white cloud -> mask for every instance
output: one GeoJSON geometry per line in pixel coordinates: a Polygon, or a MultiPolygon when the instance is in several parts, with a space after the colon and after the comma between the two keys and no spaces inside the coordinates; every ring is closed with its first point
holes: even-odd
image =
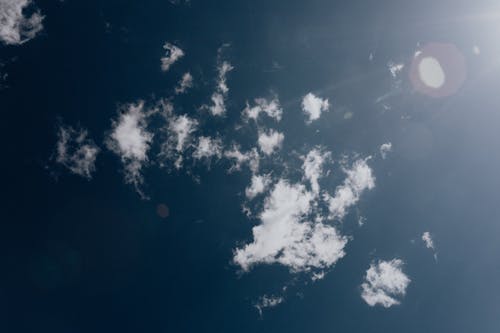
{"type": "Polygon", "coordinates": [[[39,10],[34,11],[29,17],[25,15],[26,10],[30,9],[33,4],[31,0],[0,0],[0,40],[7,45],[20,45],[34,38],[43,28],[42,22],[44,17],[41,14],[39,10]]]}
{"type": "Polygon", "coordinates": [[[312,149],[303,159],[302,169],[304,173],[304,176],[310,183],[312,191],[315,195],[319,194],[320,190],[319,181],[318,183],[319,178],[323,176],[323,165],[329,158],[331,154],[327,152],[322,152],[320,147],[312,149]]]}
{"type": "Polygon", "coordinates": [[[133,184],[141,195],[143,195],[139,188],[143,181],[141,170],[144,164],[148,163],[148,158],[147,154],[154,135],[147,130],[147,115],[144,110],[144,102],[139,102],[136,104],[129,104],[119,115],[118,120],[112,120],[112,131],[106,141],[107,147],[121,157],[122,163],[124,164],[125,178],[126,183],[133,184]]]}
{"type": "Polygon", "coordinates": [[[403,70],[404,66],[404,64],[402,63],[395,63],[391,61],[387,64],[387,68],[388,67],[390,73],[393,78],[396,78],[401,71],[403,70]]]}
{"type": "Polygon", "coordinates": [[[392,152],[392,143],[390,142],[388,142],[381,145],[379,150],[382,157],[382,159],[386,159],[388,153],[392,152]]]}
{"type": "Polygon", "coordinates": [[[281,149],[282,143],[284,139],[284,135],[272,129],[268,131],[260,131],[258,138],[258,144],[262,152],[267,155],[270,155],[277,150],[281,149]]]}
{"type": "Polygon", "coordinates": [[[272,191],[265,201],[263,210],[258,217],[262,223],[252,228],[253,242],[235,250],[234,255],[234,262],[241,267],[243,271],[249,271],[255,264],[269,264],[278,263],[286,266],[295,272],[326,268],[336,263],[345,254],[343,249],[347,242],[346,238],[338,234],[335,228],[321,223],[312,223],[305,220],[311,209],[311,202],[314,198],[313,194],[307,191],[303,185],[299,184],[292,185],[282,179],[274,186],[272,191]]]}
{"type": "Polygon", "coordinates": [[[186,72],[182,77],[178,84],[178,85],[175,89],[175,93],[177,94],[181,94],[185,92],[185,91],[193,86],[193,79],[192,75],[188,72],[186,72]]]}
{"type": "Polygon", "coordinates": [[[246,106],[242,113],[245,119],[250,119],[257,120],[260,114],[260,113],[264,113],[280,122],[282,115],[283,110],[280,105],[278,98],[275,96],[270,100],[263,98],[258,98],[254,99],[255,105],[251,107],[247,101],[246,106]]]}
{"type": "Polygon", "coordinates": [[[266,308],[276,307],[278,305],[284,302],[284,298],[281,296],[273,296],[263,295],[255,305],[255,307],[258,311],[261,316],[262,314],[262,310],[266,308]]]}
{"type": "Polygon", "coordinates": [[[270,184],[271,183],[271,179],[269,175],[252,175],[251,183],[250,186],[245,189],[245,193],[246,197],[250,200],[254,198],[259,194],[263,193],[270,184]]]}
{"type": "Polygon", "coordinates": [[[181,169],[183,162],[183,157],[182,153],[188,148],[190,147],[192,139],[192,133],[197,131],[198,121],[189,117],[186,115],[181,115],[177,116],[172,116],[168,117],[167,138],[166,142],[162,145],[160,155],[161,156],[168,159],[175,160],[174,165],[177,169],[181,169]]]}
{"type": "Polygon", "coordinates": [[[320,118],[322,112],[328,111],[329,107],[329,103],[328,99],[322,99],[316,96],[312,93],[309,93],[303,97],[302,104],[302,109],[308,118],[306,122],[309,123],[320,118]]]}
{"type": "Polygon", "coordinates": [[[348,209],[359,201],[360,197],[365,190],[373,189],[375,186],[375,178],[373,175],[372,170],[367,164],[365,159],[360,159],[355,161],[351,169],[343,169],[347,176],[343,184],[337,187],[335,193],[334,197],[327,195],[324,196],[328,204],[331,219],[342,219],[346,214],[348,209]]]}
{"type": "Polygon", "coordinates": [[[254,148],[248,152],[242,153],[240,148],[237,144],[233,144],[230,150],[224,151],[224,157],[234,162],[230,167],[229,172],[239,171],[244,164],[248,163],[249,167],[253,174],[257,173],[259,168],[260,160],[260,156],[256,149],[254,148]]]}
{"type": "Polygon", "coordinates": [[[202,136],[198,138],[198,143],[195,150],[193,154],[193,158],[197,160],[204,159],[209,159],[213,157],[221,158],[222,154],[222,141],[219,139],[215,139],[208,137],[202,136]]]}
{"type": "Polygon", "coordinates": [[[89,140],[87,130],[82,129],[76,130],[71,127],[60,125],[58,132],[58,140],[56,146],[56,162],[64,166],[73,173],[79,175],[88,179],[92,179],[92,174],[95,170],[95,163],[97,155],[100,151],[100,150],[90,138],[89,140]]]}
{"type": "Polygon", "coordinates": [[[160,59],[161,61],[161,67],[162,71],[168,71],[171,66],[177,61],[184,56],[184,51],[178,47],[172,44],[167,42],[168,43],[165,43],[163,47],[166,51],[166,52],[165,56],[160,59]]]}
{"type": "Polygon", "coordinates": [[[366,273],[365,280],[361,285],[362,291],[361,296],[368,305],[373,306],[379,304],[386,308],[400,304],[400,302],[397,298],[405,295],[407,287],[411,281],[402,271],[403,261],[399,259],[394,259],[390,261],[379,261],[376,263],[372,263],[366,273]]]}
{"type": "Polygon", "coordinates": [[[210,113],[215,116],[223,116],[226,112],[226,108],[225,101],[227,97],[229,90],[227,83],[227,74],[235,68],[227,61],[221,61],[221,56],[223,49],[229,45],[225,43],[218,51],[218,63],[217,70],[218,72],[215,90],[211,97],[212,105],[204,105],[200,108],[209,110],[210,113]]]}
{"type": "Polygon", "coordinates": [[[434,243],[431,234],[428,232],[424,232],[422,235],[421,239],[423,240],[427,248],[430,249],[434,250],[434,243]]]}

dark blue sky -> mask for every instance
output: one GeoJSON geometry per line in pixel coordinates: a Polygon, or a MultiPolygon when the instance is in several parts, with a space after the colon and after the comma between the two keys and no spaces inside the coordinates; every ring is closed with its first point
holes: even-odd
{"type": "MultiPolygon", "coordinates": [[[[5,332],[477,332],[494,333],[500,331],[500,226],[500,148],[499,44],[500,6],[493,1],[201,1],[173,4],[166,0],[125,1],[33,0],[44,17],[42,31],[22,45],[0,45],[0,91],[1,128],[3,147],[3,216],[0,223],[0,331],[5,332]],[[141,171],[144,182],[139,187],[150,200],[143,200],[132,185],[124,183],[124,164],[107,142],[127,105],[142,99],[151,110],[164,98],[174,106],[173,115],[185,114],[199,122],[198,135],[221,137],[226,152],[234,141],[245,151],[255,147],[260,133],[271,128],[285,135],[280,151],[266,158],[261,150],[261,169],[269,174],[275,186],[281,178],[310,188],[301,171],[302,159],[313,147],[322,147],[332,157],[319,184],[331,196],[347,177],[341,167],[350,168],[356,160],[366,159],[375,180],[374,188],[364,191],[341,220],[324,222],[349,239],[344,249],[346,255],[330,266],[297,272],[282,262],[257,263],[246,273],[234,261],[235,250],[255,241],[251,230],[262,222],[258,216],[272,192],[271,186],[254,203],[244,197],[253,172],[247,167],[228,174],[231,164],[224,156],[208,165],[187,159],[182,170],[162,166],[157,154],[167,133],[162,115],[152,114],[146,127],[154,135],[148,161],[141,171]],[[465,79],[453,93],[433,98],[413,85],[410,77],[412,62],[427,55],[430,43],[452,46],[464,64],[465,79]],[[371,306],[360,296],[369,265],[394,259],[403,260],[403,272],[411,281],[392,307],[371,306]],[[83,127],[100,151],[90,180],[76,175],[56,161],[59,126],[83,127]],[[258,124],[242,121],[241,111],[257,97],[279,98],[283,118],[278,122],[262,114],[258,124]],[[235,67],[227,76],[226,116],[214,117],[202,105],[209,104],[222,60],[235,67]],[[329,101],[329,110],[322,113],[320,119],[307,124],[301,105],[303,97],[310,92],[329,101]],[[166,41],[176,45],[186,53],[166,73],[159,68],[166,41]],[[188,93],[175,95],[175,88],[182,75],[189,70],[195,81],[188,93]],[[283,302],[260,313],[255,307],[264,295],[282,296],[283,302]],[[427,231],[432,235],[435,249],[427,249],[420,236],[427,231]],[[383,159],[379,146],[391,141],[393,150],[383,159]],[[157,215],[158,203],[169,206],[168,218],[157,215]],[[256,215],[249,219],[241,210],[247,203],[256,215]],[[325,271],[325,278],[312,282],[312,272],[325,271]],[[399,63],[403,67],[392,76],[390,68],[399,63]],[[359,217],[366,219],[360,228],[359,217]]],[[[441,63],[448,79],[460,71],[452,55],[441,63]]]]}

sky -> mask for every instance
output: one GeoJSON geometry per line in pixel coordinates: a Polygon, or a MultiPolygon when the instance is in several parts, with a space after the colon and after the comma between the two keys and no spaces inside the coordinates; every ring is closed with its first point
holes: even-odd
{"type": "Polygon", "coordinates": [[[499,228],[500,168],[500,44],[500,5],[495,1],[251,1],[151,0],[140,1],[0,0],[0,98],[2,147],[3,201],[0,228],[0,331],[7,332],[483,332],[500,331],[500,255],[499,228]]]}

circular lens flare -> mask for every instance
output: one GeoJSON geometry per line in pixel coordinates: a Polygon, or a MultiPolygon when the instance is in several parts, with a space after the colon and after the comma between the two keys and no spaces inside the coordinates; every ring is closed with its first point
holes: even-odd
{"type": "Polygon", "coordinates": [[[423,94],[433,97],[446,97],[454,94],[459,90],[466,78],[466,70],[465,59],[455,45],[442,43],[429,43],[416,53],[413,59],[410,70],[410,80],[415,90],[423,94]]]}
{"type": "Polygon", "coordinates": [[[445,74],[438,60],[433,57],[425,57],[420,61],[418,71],[419,69],[419,75],[422,82],[426,85],[431,88],[437,89],[441,87],[445,82],[445,74]]]}

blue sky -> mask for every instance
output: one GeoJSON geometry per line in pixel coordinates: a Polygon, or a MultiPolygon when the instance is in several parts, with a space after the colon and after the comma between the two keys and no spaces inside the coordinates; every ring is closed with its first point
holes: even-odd
{"type": "Polygon", "coordinates": [[[4,217],[1,222],[3,273],[0,281],[0,328],[6,332],[211,331],[224,332],[388,332],[497,332],[500,270],[498,232],[500,110],[497,31],[500,26],[500,6],[493,1],[380,1],[375,3],[332,1],[88,1],[0,0],[0,106],[3,111],[2,132],[4,147],[4,217]]]}

